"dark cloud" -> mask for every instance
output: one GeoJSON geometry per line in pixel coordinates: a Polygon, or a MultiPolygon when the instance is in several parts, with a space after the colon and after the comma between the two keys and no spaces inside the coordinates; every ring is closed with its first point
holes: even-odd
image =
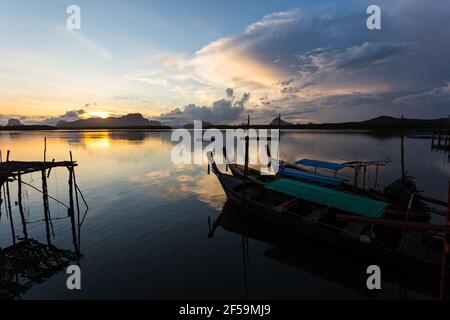
{"type": "MultiPolygon", "coordinates": [[[[238,50],[258,62],[291,75],[277,83],[279,95],[273,94],[259,103],[263,106],[279,106],[288,114],[293,116],[297,112],[300,118],[307,112],[328,120],[332,117],[324,116],[328,111],[338,121],[355,120],[351,117],[368,117],[373,115],[411,113],[418,117],[445,116],[449,112],[443,106],[449,101],[448,88],[450,81],[450,65],[447,60],[450,49],[450,21],[447,16],[450,11],[450,0],[436,0],[431,3],[417,0],[386,1],[378,2],[382,9],[382,29],[378,31],[368,30],[365,25],[367,17],[364,4],[350,7],[345,0],[307,10],[294,10],[267,15],[247,28],[243,33],[225,41],[222,50],[238,50]],[[357,112],[330,112],[334,108],[341,110],[356,108],[357,112]]],[[[248,79],[235,79],[243,86],[248,86],[248,79]]],[[[255,90],[265,90],[255,86],[255,90]]]]}
{"type": "Polygon", "coordinates": [[[41,124],[50,125],[55,125],[60,121],[67,121],[65,122],[73,121],[81,119],[81,116],[85,114],[87,112],[83,109],[74,110],[76,109],[68,111],[64,114],[56,117],[49,117],[42,120],[37,123],[41,124]]]}
{"type": "Polygon", "coordinates": [[[249,100],[250,94],[248,93],[244,93],[241,99],[237,99],[234,95],[234,90],[229,88],[226,91],[226,98],[215,101],[211,106],[198,106],[194,104],[187,105],[183,110],[177,108],[168,113],[161,115],[158,120],[168,124],[181,124],[191,122],[194,120],[201,120],[217,124],[228,123],[239,119],[244,111],[245,104],[249,100]]]}
{"type": "Polygon", "coordinates": [[[0,124],[5,124],[9,119],[14,118],[20,119],[23,124],[30,125],[50,125],[54,126],[60,121],[73,121],[81,119],[84,114],[86,114],[85,109],[73,109],[75,110],[70,110],[63,114],[59,116],[54,117],[38,116],[11,115],[0,115],[0,124]]]}

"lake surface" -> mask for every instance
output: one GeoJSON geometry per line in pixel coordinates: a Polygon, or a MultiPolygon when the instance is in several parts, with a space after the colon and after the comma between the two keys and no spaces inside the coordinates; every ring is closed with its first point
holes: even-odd
{"type": "MultiPolygon", "coordinates": [[[[418,290],[404,287],[393,278],[383,278],[383,290],[373,293],[366,289],[366,268],[370,263],[326,247],[295,237],[251,217],[243,218],[240,209],[228,204],[216,177],[207,173],[206,165],[174,165],[171,160],[170,132],[77,131],[56,131],[52,132],[0,132],[0,148],[5,159],[6,150],[11,150],[11,160],[42,160],[44,147],[43,138],[47,136],[47,159],[68,160],[70,149],[79,165],[76,169],[76,178],[90,208],[81,229],[81,249],[82,291],[69,291],[66,287],[67,274],[63,271],[53,276],[44,283],[34,285],[28,292],[22,295],[21,299],[148,299],[319,299],[386,299],[429,298],[418,290]],[[220,223],[212,230],[214,223],[221,215],[220,223]]],[[[342,162],[356,160],[391,160],[390,164],[380,170],[378,184],[383,186],[401,176],[399,137],[378,137],[362,133],[297,131],[281,133],[281,157],[289,162],[305,158],[342,162]]],[[[447,152],[431,150],[431,140],[407,139],[405,141],[405,161],[408,174],[414,176],[417,185],[426,195],[446,201],[450,174],[450,165],[447,152]]],[[[43,219],[42,195],[29,187],[24,187],[25,209],[29,236],[46,244],[45,225],[43,219]]],[[[59,248],[72,249],[72,236],[66,208],[50,199],[50,209],[53,219],[54,237],[52,241],[59,248]]],[[[64,203],[68,203],[68,171],[60,168],[52,170],[48,182],[49,194],[64,203]]],[[[0,247],[11,246],[10,224],[3,211],[0,226],[0,247]]],[[[18,208],[13,204],[17,197],[16,183],[11,183],[14,225],[17,235],[22,236],[18,208]]],[[[40,188],[41,174],[24,176],[24,181],[40,188]]],[[[366,183],[373,188],[375,182],[375,172],[370,170],[366,183]]]]}

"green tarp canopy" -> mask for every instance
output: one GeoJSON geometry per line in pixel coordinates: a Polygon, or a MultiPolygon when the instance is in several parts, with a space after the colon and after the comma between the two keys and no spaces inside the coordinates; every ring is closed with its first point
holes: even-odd
{"type": "Polygon", "coordinates": [[[388,205],[387,203],[375,200],[345,192],[338,191],[331,189],[290,179],[278,179],[264,186],[266,189],[286,194],[294,197],[337,209],[358,215],[370,218],[380,218],[388,205]]]}

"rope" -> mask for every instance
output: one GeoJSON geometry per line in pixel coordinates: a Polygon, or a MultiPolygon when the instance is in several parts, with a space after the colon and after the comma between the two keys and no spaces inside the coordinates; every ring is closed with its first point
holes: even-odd
{"type": "MultiPolygon", "coordinates": [[[[53,197],[47,194],[45,195],[47,196],[51,199],[62,205],[68,209],[70,208],[67,205],[53,197]]],[[[23,181],[21,182],[26,185],[43,194],[45,193],[34,186],[23,181]]]]}
{"type": "MultiPolygon", "coordinates": [[[[28,224],[32,224],[42,222],[46,221],[44,220],[46,219],[42,219],[38,220],[25,222],[28,224]]],[[[49,219],[51,220],[62,220],[70,218],[68,217],[56,217],[54,218],[49,219]]]]}

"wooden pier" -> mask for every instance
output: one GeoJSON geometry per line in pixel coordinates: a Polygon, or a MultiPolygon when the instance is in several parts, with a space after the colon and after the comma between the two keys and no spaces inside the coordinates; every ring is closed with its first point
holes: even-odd
{"type": "Polygon", "coordinates": [[[10,161],[10,151],[7,152],[6,161],[3,161],[0,150],[0,222],[2,218],[2,208],[10,222],[12,245],[5,248],[0,248],[0,298],[17,299],[35,283],[41,282],[60,271],[66,266],[72,263],[79,264],[80,254],[80,229],[88,210],[88,206],[81,192],[76,183],[75,172],[76,162],[72,160],[72,156],[70,152],[70,161],[46,161],[46,155],[44,150],[44,161],[10,161]],[[24,187],[29,187],[42,194],[43,212],[44,218],[40,221],[45,222],[46,245],[30,238],[27,226],[28,222],[25,216],[22,194],[24,187]],[[49,202],[54,201],[67,208],[67,216],[56,219],[70,219],[73,250],[63,250],[56,247],[53,243],[54,235],[52,219],[49,202]],[[69,195],[69,204],[64,203],[49,194],[47,184],[51,172],[58,168],[66,168],[69,173],[68,189],[69,195]],[[41,173],[41,184],[40,188],[24,181],[21,177],[33,173],[41,173]],[[15,224],[12,203],[18,208],[17,212],[22,225],[22,232],[18,231],[15,224]],[[13,201],[10,189],[11,183],[17,183],[17,201],[13,201]],[[86,210],[83,217],[80,216],[80,208],[79,199],[83,199],[86,210]]]}

